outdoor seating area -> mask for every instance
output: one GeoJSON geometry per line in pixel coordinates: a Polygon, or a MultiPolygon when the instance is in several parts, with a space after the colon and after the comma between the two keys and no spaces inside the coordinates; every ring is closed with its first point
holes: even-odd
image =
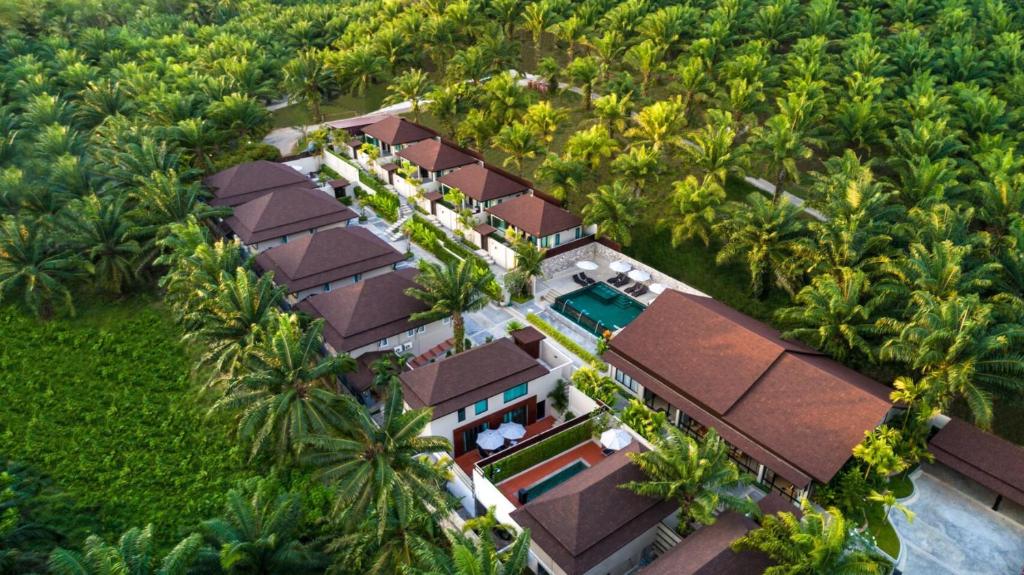
{"type": "MultiPolygon", "coordinates": [[[[524,441],[536,436],[553,428],[558,422],[554,416],[548,416],[538,420],[534,423],[526,426],[522,438],[518,441],[524,441]]],[[[483,453],[478,449],[472,449],[454,459],[456,463],[467,475],[471,475],[473,468],[476,463],[484,458],[483,453]]]]}

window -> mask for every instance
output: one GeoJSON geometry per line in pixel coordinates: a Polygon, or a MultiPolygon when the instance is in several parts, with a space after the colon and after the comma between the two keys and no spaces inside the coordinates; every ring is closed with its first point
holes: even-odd
{"type": "Polygon", "coordinates": [[[488,399],[484,399],[477,402],[474,407],[475,411],[475,415],[479,415],[487,411],[488,407],[488,399]]]}
{"type": "Polygon", "coordinates": [[[636,382],[629,376],[620,370],[616,369],[615,372],[615,380],[623,386],[635,393],[639,390],[636,382]]]}
{"type": "Polygon", "coordinates": [[[459,408],[457,412],[457,421],[460,422],[465,421],[466,417],[466,412],[465,408],[459,408]]]}
{"type": "Polygon", "coordinates": [[[528,392],[528,383],[523,383],[505,391],[503,397],[504,403],[508,403],[527,394],[528,392]]]}
{"type": "Polygon", "coordinates": [[[402,352],[405,352],[411,350],[413,346],[412,342],[406,342],[401,346],[402,352]]]}
{"type": "Polygon", "coordinates": [[[582,235],[582,228],[578,227],[575,230],[575,239],[580,239],[582,235]]]}
{"type": "Polygon", "coordinates": [[[541,243],[540,247],[544,248],[548,248],[550,244],[549,240],[549,236],[544,236],[546,237],[541,238],[540,244],[541,243]]]}
{"type": "Polygon", "coordinates": [[[561,240],[560,233],[556,233],[555,236],[555,246],[557,246],[561,244],[561,240]]]}
{"type": "Polygon", "coordinates": [[[426,326],[418,326],[415,331],[417,334],[422,333],[424,333],[426,330],[426,326]]]}
{"type": "Polygon", "coordinates": [[[322,291],[325,292],[330,292],[331,290],[331,284],[328,282],[322,286],[322,291]]]}
{"type": "Polygon", "coordinates": [[[288,237],[289,236],[285,235],[281,237],[281,240],[282,244],[287,244],[288,242],[288,237]]]}
{"type": "Polygon", "coordinates": [[[379,348],[383,348],[388,347],[388,338],[383,338],[385,339],[380,340],[378,346],[379,348]]]}
{"type": "Polygon", "coordinates": [[[416,331],[415,329],[411,329],[407,331],[406,334],[408,337],[412,337],[415,335],[416,331]]]}
{"type": "Polygon", "coordinates": [[[355,282],[359,282],[362,278],[362,274],[360,273],[358,273],[353,276],[354,283],[355,282]]]}

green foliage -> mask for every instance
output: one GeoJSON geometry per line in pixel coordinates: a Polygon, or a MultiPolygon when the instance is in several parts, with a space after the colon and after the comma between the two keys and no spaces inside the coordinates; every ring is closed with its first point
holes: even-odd
{"type": "Polygon", "coordinates": [[[619,387],[605,372],[606,367],[602,364],[579,367],[572,375],[573,385],[582,392],[599,403],[609,407],[614,407],[618,396],[619,387]]]}
{"type": "Polygon", "coordinates": [[[554,339],[572,353],[579,357],[589,364],[600,364],[599,359],[567,336],[562,333],[553,326],[535,314],[527,314],[527,320],[545,334],[554,339]]]}
{"type": "Polygon", "coordinates": [[[381,181],[374,176],[365,172],[360,172],[360,181],[373,189],[374,193],[361,195],[361,201],[370,207],[381,217],[389,222],[394,222],[398,219],[398,214],[401,203],[400,197],[396,193],[389,191],[381,181]]]}
{"type": "Polygon", "coordinates": [[[496,484],[556,455],[565,452],[573,447],[591,439],[593,431],[593,420],[588,420],[518,451],[482,469],[483,474],[496,484]]]}
{"type": "Polygon", "coordinates": [[[667,421],[667,414],[661,411],[652,410],[636,399],[630,399],[627,405],[621,412],[619,417],[622,422],[649,441],[654,442],[660,438],[667,421]]]}
{"type": "MultiPolygon", "coordinates": [[[[476,263],[476,274],[481,275],[490,274],[489,266],[483,260],[464,245],[453,240],[418,214],[413,214],[412,218],[407,221],[403,229],[409,236],[412,242],[422,247],[447,265],[451,265],[464,260],[470,260],[476,263]]],[[[499,301],[503,299],[501,285],[492,277],[484,286],[485,293],[494,301],[499,301]]]]}
{"type": "MultiPolygon", "coordinates": [[[[112,305],[99,302],[82,306],[79,318],[42,324],[8,309],[0,311],[0,390],[5,399],[0,406],[0,428],[7,453],[51,476],[78,511],[94,516],[98,533],[109,539],[136,525],[142,517],[154,524],[158,544],[167,545],[200,520],[215,512],[227,487],[244,475],[242,454],[232,441],[229,423],[220,418],[205,418],[189,376],[189,357],[179,342],[180,332],[169,319],[166,310],[145,298],[134,298],[112,305]]],[[[60,529],[79,537],[84,526],[68,515],[60,529]]]]}

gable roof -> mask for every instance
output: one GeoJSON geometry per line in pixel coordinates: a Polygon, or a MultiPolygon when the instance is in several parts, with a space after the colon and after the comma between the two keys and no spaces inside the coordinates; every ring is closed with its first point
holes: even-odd
{"type": "Polygon", "coordinates": [[[677,544],[647,567],[640,571],[641,575],[746,575],[764,572],[772,563],[768,556],[760,552],[752,551],[735,552],[730,548],[731,543],[756,527],[756,523],[749,518],[734,512],[728,511],[721,514],[713,525],[702,527],[688,537],[677,544]]]}
{"type": "Polygon", "coordinates": [[[460,190],[468,197],[482,202],[504,197],[529,190],[529,186],[506,176],[488,167],[478,164],[472,164],[460,168],[439,178],[437,182],[460,190]]]}
{"type": "Polygon", "coordinates": [[[973,479],[982,485],[1011,500],[1024,505],[1024,448],[978,428],[970,423],[957,418],[951,418],[929,442],[929,446],[936,460],[973,479]]]}
{"type": "Polygon", "coordinates": [[[408,268],[364,280],[327,293],[315,295],[298,304],[297,308],[311,315],[325,319],[324,338],[337,352],[350,351],[429,323],[425,320],[413,321],[409,319],[411,314],[429,309],[423,302],[405,294],[405,290],[416,285],[414,280],[419,272],[413,268],[408,268]]]}
{"type": "MultiPolygon", "coordinates": [[[[364,115],[325,122],[325,125],[337,129],[344,129],[351,133],[357,133],[362,132],[363,128],[378,122],[390,116],[378,112],[364,115]]],[[[360,143],[357,146],[363,142],[360,140],[355,140],[360,143]]]]}
{"type": "Polygon", "coordinates": [[[535,237],[543,237],[582,225],[582,221],[579,217],[564,209],[532,195],[523,195],[486,209],[486,211],[515,227],[535,237]]]}
{"type": "Polygon", "coordinates": [[[390,145],[406,144],[435,137],[435,132],[397,116],[390,115],[362,128],[363,133],[390,145]]]}
{"type": "Polygon", "coordinates": [[[460,408],[500,393],[517,385],[537,379],[549,373],[547,369],[508,338],[501,338],[490,343],[402,374],[400,379],[406,392],[406,400],[413,408],[432,407],[435,420],[460,408]]]}
{"type": "Polygon", "coordinates": [[[812,479],[827,483],[850,457],[852,448],[863,439],[863,433],[879,425],[891,407],[885,387],[801,344],[783,340],[776,330],[711,299],[667,289],[639,316],[611,340],[608,361],[707,427],[714,427],[723,438],[801,487],[812,479]]]}
{"type": "Polygon", "coordinates": [[[454,147],[444,143],[437,139],[429,139],[420,141],[405,148],[398,152],[396,156],[403,158],[416,165],[432,172],[445,170],[477,162],[476,158],[454,147]]]}
{"type": "Polygon", "coordinates": [[[513,512],[511,516],[520,526],[530,529],[532,539],[570,575],[580,575],[598,564],[670,515],[676,508],[673,503],[639,495],[618,486],[624,483],[645,478],[643,472],[628,458],[627,453],[639,452],[640,446],[635,442],[626,448],[615,453],[513,512]]]}
{"type": "Polygon", "coordinates": [[[404,261],[405,256],[364,227],[345,227],[324,230],[263,252],[256,256],[255,261],[261,269],[274,272],[274,279],[277,284],[287,286],[289,293],[294,293],[404,261]]]}
{"type": "Polygon", "coordinates": [[[213,194],[210,204],[216,206],[236,206],[242,204],[268,192],[284,188],[298,187],[313,188],[313,183],[304,175],[290,166],[266,160],[258,160],[237,165],[204,178],[203,183],[212,190],[213,194]]]}
{"type": "Polygon", "coordinates": [[[295,187],[274,190],[235,208],[233,214],[224,221],[246,245],[353,219],[359,217],[354,211],[319,190],[295,187]]]}

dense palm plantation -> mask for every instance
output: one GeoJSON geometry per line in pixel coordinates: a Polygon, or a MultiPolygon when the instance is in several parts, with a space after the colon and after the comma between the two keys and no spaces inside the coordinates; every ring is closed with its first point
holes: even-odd
{"type": "MultiPolygon", "coordinates": [[[[206,548],[195,559],[209,569],[240,573],[321,570],[330,562],[334,572],[517,572],[516,552],[499,568],[487,546],[451,537],[437,523],[444,506],[438,469],[414,455],[445,449],[438,441],[417,439],[425,414],[404,411],[387,368],[378,382],[387,397],[384,426],[337,393],[336,378],[352,366],[346,358],[320,359],[321,327],[277,311],[284,294],[250,268],[237,243],[213,240],[202,221],[227,212],[207,206],[201,176],[246,160],[278,157],[277,150],[259,143],[276,119],[264,106],[283,97],[310,123],[380,103],[412,100],[411,115],[543,186],[625,249],[732,305],[756,314],[838,359],[895,385],[894,398],[911,406],[891,440],[901,458],[918,460],[927,416],[941,409],[967,416],[1021,442],[1024,432],[1013,412],[1022,397],[1024,314],[1024,170],[1019,137],[1024,116],[1024,9],[1006,0],[949,1],[635,0],[471,0],[401,3],[368,0],[92,2],[13,0],[0,11],[0,301],[46,322],[96,300],[115,307],[136,294],[158,292],[182,328],[200,383],[196,399],[232,421],[254,474],[282,475],[286,484],[313,473],[334,491],[334,509],[306,508],[298,522],[294,496],[230,497],[227,517],[206,529],[206,548]],[[542,87],[531,90],[504,72],[511,69],[536,75],[542,87]],[[761,178],[769,191],[757,193],[742,177],[761,178]],[[807,201],[798,208],[787,193],[807,201]]],[[[145,552],[149,530],[133,530],[122,537],[69,542],[51,563],[59,572],[179,572],[194,544],[145,552]]],[[[710,518],[695,502],[734,479],[712,440],[695,447],[672,437],[661,468],[693,521],[710,518]],[[691,460],[695,452],[724,464],[709,470],[691,460]]],[[[431,306],[424,319],[452,316],[458,352],[464,348],[463,315],[485,304],[489,278],[473,265],[425,266],[417,295],[431,306]]],[[[777,558],[800,572],[831,572],[838,527],[822,519],[772,529],[798,543],[831,539],[777,558]]],[[[523,247],[521,273],[507,277],[508,291],[525,297],[543,254],[523,247]]],[[[32,570],[44,568],[35,547],[29,555],[32,570]]]]}

